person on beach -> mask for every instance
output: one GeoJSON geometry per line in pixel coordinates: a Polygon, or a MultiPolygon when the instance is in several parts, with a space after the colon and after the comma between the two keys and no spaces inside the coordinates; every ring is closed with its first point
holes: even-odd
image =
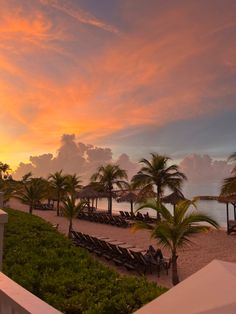
{"type": "Polygon", "coordinates": [[[154,262],[155,260],[156,251],[152,245],[150,245],[146,252],[144,256],[146,260],[150,262],[154,262]]]}
{"type": "Polygon", "coordinates": [[[155,254],[155,258],[158,262],[158,260],[162,260],[163,259],[163,255],[161,249],[157,249],[155,254]]]}
{"type": "Polygon", "coordinates": [[[159,249],[155,250],[155,248],[151,245],[150,245],[147,251],[144,256],[146,260],[150,262],[155,263],[158,261],[161,261],[163,259],[163,255],[161,250],[159,249]]]}

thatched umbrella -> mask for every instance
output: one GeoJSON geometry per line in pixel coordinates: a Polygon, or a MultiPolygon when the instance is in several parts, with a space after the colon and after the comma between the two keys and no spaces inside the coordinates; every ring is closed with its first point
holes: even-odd
{"type": "Polygon", "coordinates": [[[182,200],[185,200],[185,198],[181,191],[176,191],[166,196],[161,198],[161,201],[164,203],[168,204],[172,204],[175,211],[175,207],[178,202],[182,200]]]}
{"type": "Polygon", "coordinates": [[[130,202],[131,209],[131,213],[133,216],[133,205],[135,201],[136,203],[138,196],[135,194],[137,193],[131,192],[127,192],[127,193],[122,195],[122,196],[117,199],[117,202],[130,202]]]}
{"type": "Polygon", "coordinates": [[[222,195],[218,197],[218,202],[227,204],[226,205],[226,209],[227,227],[227,233],[229,234],[234,231],[236,231],[236,194],[232,194],[230,195],[222,195]],[[234,209],[234,220],[230,220],[229,217],[229,204],[232,204],[234,209]]]}
{"type": "Polygon", "coordinates": [[[156,197],[156,193],[152,190],[148,189],[138,189],[133,191],[125,190],[121,191],[117,191],[118,193],[116,194],[121,195],[117,198],[117,202],[130,202],[131,209],[131,213],[133,216],[133,206],[135,202],[143,202],[148,198],[152,198],[156,197]]]}
{"type": "Polygon", "coordinates": [[[97,207],[97,199],[100,198],[107,197],[107,193],[95,190],[93,186],[89,185],[85,186],[81,189],[81,190],[77,192],[77,198],[84,199],[88,201],[88,206],[90,210],[90,198],[92,201],[92,207],[94,207],[93,204],[94,204],[94,200],[96,200],[96,209],[97,207]]]}
{"type": "Polygon", "coordinates": [[[180,191],[176,192],[178,191],[174,192],[164,197],[162,197],[161,201],[164,203],[169,203],[173,205],[176,205],[179,201],[184,200],[185,200],[185,198],[183,194],[180,191]]]}

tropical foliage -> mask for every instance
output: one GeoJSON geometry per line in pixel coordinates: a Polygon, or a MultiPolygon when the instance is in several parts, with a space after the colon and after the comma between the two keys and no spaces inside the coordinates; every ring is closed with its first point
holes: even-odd
{"type": "Polygon", "coordinates": [[[32,214],[34,206],[43,199],[47,196],[47,191],[45,183],[45,180],[40,178],[33,178],[29,183],[24,185],[23,187],[19,189],[15,195],[16,198],[20,200],[23,204],[25,204],[29,206],[29,213],[32,214]]]}
{"type": "Polygon", "coordinates": [[[82,188],[81,181],[77,175],[75,174],[71,175],[66,175],[65,180],[65,190],[66,190],[68,194],[75,197],[76,196],[76,192],[81,188],[82,188]]]}
{"type": "Polygon", "coordinates": [[[108,196],[108,211],[111,215],[112,213],[112,201],[113,193],[112,193],[115,186],[121,189],[124,183],[124,179],[127,179],[127,174],[125,170],[120,168],[118,165],[107,164],[109,165],[99,167],[96,173],[92,175],[91,180],[92,182],[96,182],[100,184],[100,185],[103,189],[103,191],[107,192],[108,196]]]}
{"type": "Polygon", "coordinates": [[[153,188],[153,185],[156,189],[157,196],[157,200],[160,204],[164,191],[164,189],[167,188],[173,191],[177,191],[181,190],[182,184],[186,177],[183,173],[179,171],[179,167],[175,164],[168,166],[168,162],[171,161],[169,157],[156,154],[152,153],[150,160],[145,159],[141,159],[140,162],[144,165],[140,170],[132,179],[136,187],[140,187],[145,190],[149,190],[153,188]]]}
{"type": "Polygon", "coordinates": [[[224,179],[224,181],[221,190],[221,195],[226,196],[233,195],[231,194],[236,194],[236,152],[235,152],[227,159],[230,161],[235,162],[235,164],[232,170],[232,176],[224,179]]]}
{"type": "Polygon", "coordinates": [[[54,174],[50,174],[48,179],[51,184],[51,186],[54,190],[56,194],[57,200],[57,216],[59,216],[60,212],[60,202],[61,202],[66,190],[66,176],[62,174],[62,170],[58,171],[60,172],[55,172],[54,174]]]}
{"type": "Polygon", "coordinates": [[[63,200],[63,205],[64,205],[62,209],[63,216],[64,216],[68,219],[69,223],[68,236],[70,239],[72,229],[73,229],[72,225],[73,219],[77,217],[78,215],[84,208],[87,203],[82,201],[80,201],[77,205],[76,203],[76,199],[74,195],[70,196],[67,196],[65,200],[63,200]]]}
{"type": "Polygon", "coordinates": [[[7,211],[9,215],[9,221],[6,225],[5,236],[4,241],[5,245],[3,263],[3,272],[8,276],[25,288],[62,312],[66,314],[84,313],[91,314],[128,314],[133,312],[165,291],[167,290],[159,287],[154,283],[149,283],[143,278],[121,276],[117,273],[104,266],[91,257],[85,250],[73,246],[71,242],[64,236],[60,234],[51,226],[38,217],[15,211],[9,209],[7,211]]]}
{"type": "Polygon", "coordinates": [[[133,230],[146,229],[150,231],[152,237],[156,239],[162,246],[169,249],[171,253],[172,267],[172,281],[173,285],[179,284],[179,279],[177,266],[178,250],[184,246],[192,243],[190,239],[194,234],[206,231],[210,228],[209,225],[202,225],[198,223],[207,223],[216,228],[219,227],[218,223],[209,216],[205,214],[201,213],[197,211],[189,211],[190,206],[196,206],[195,204],[196,200],[191,201],[189,200],[180,201],[176,206],[172,215],[169,210],[159,202],[156,200],[151,201],[141,205],[138,210],[145,208],[150,208],[160,213],[161,217],[161,221],[157,221],[155,225],[143,222],[139,222],[134,225],[133,230]]]}
{"type": "Polygon", "coordinates": [[[0,179],[7,179],[9,175],[9,171],[11,170],[9,165],[5,163],[0,162],[0,179]]]}

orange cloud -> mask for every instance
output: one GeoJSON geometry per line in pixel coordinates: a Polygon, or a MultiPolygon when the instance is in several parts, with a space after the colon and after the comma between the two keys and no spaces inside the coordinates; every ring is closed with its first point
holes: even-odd
{"type": "MultiPolygon", "coordinates": [[[[149,7],[142,1],[127,1],[121,5],[125,6],[120,11],[120,18],[124,25],[121,36],[113,36],[121,32],[111,24],[82,9],[75,4],[67,1],[49,0],[36,1],[30,6],[23,0],[15,9],[11,0],[0,13],[0,96],[3,106],[0,122],[4,121],[0,136],[6,143],[14,140],[15,151],[22,153],[34,151],[37,155],[45,150],[53,152],[58,146],[58,140],[63,133],[79,133],[82,140],[94,142],[100,138],[131,126],[148,125],[163,126],[171,122],[184,120],[192,117],[210,115],[227,107],[233,107],[235,103],[227,99],[236,93],[233,82],[235,75],[235,58],[236,46],[233,40],[235,33],[235,25],[231,8],[225,9],[223,18],[219,9],[214,8],[206,14],[206,4],[197,4],[193,1],[188,1],[182,5],[170,7],[167,3],[160,8],[156,1],[151,1],[149,7]],[[13,128],[6,127],[6,120],[10,121],[13,128]],[[98,32],[99,28],[107,32],[98,32]]],[[[9,152],[14,152],[12,147],[9,152]]]]}

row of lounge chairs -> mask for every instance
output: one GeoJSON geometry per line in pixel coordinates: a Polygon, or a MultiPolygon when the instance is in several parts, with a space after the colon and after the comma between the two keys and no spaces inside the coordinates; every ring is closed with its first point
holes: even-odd
{"type": "Polygon", "coordinates": [[[42,203],[38,203],[34,205],[34,209],[43,210],[53,210],[54,208],[53,204],[46,204],[48,203],[44,204],[42,203]]]}
{"type": "Polygon", "coordinates": [[[79,219],[84,219],[89,221],[112,225],[120,227],[128,227],[129,225],[129,223],[123,218],[119,216],[114,216],[104,213],[94,213],[81,212],[78,216],[79,219]]]}
{"type": "Polygon", "coordinates": [[[141,214],[143,213],[138,212],[136,215],[130,212],[124,211],[120,211],[120,217],[124,218],[125,219],[132,220],[136,220],[148,222],[154,222],[155,220],[154,218],[150,217],[148,212],[145,214],[141,214]]]}
{"type": "Polygon", "coordinates": [[[157,273],[158,277],[160,276],[160,272],[163,268],[165,270],[167,275],[171,264],[171,260],[167,258],[163,258],[162,260],[155,261],[146,259],[142,249],[139,249],[118,241],[116,241],[102,237],[96,237],[85,234],[80,232],[72,231],[71,235],[74,243],[76,245],[86,249],[96,254],[96,255],[104,257],[107,261],[113,261],[116,265],[120,266],[124,266],[128,270],[132,270],[136,271],[140,274],[144,273],[144,274],[148,271],[152,273],[154,269],[157,273]]]}

